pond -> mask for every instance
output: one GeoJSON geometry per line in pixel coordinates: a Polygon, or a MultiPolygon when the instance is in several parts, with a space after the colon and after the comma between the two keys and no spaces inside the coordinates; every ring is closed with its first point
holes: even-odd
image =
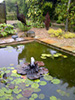
{"type": "Polygon", "coordinates": [[[32,42],[32,43],[23,44],[19,45],[20,44],[12,46],[0,47],[0,100],[75,100],[75,57],[71,55],[55,50],[58,52],[56,53],[60,53],[60,56],[50,57],[45,57],[45,59],[42,59],[41,55],[44,54],[50,54],[50,50],[54,50],[53,49],[47,46],[36,42],[32,42]],[[36,61],[43,61],[45,65],[44,67],[49,69],[49,74],[45,75],[39,79],[33,81],[26,78],[28,77],[19,75],[16,73],[16,69],[21,65],[25,63],[30,62],[30,58],[33,57],[34,57],[36,61]],[[5,73],[7,73],[7,79],[3,79],[2,76],[5,73]],[[3,83],[7,83],[7,85],[5,84],[3,83]]]}

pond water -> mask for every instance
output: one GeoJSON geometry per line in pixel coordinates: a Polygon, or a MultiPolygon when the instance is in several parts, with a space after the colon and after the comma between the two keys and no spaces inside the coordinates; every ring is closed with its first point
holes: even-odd
{"type": "MultiPolygon", "coordinates": [[[[41,54],[50,54],[50,50],[52,50],[53,49],[49,47],[42,44],[35,42],[31,42],[33,43],[28,43],[24,45],[25,44],[12,46],[1,47],[0,50],[0,72],[3,76],[3,73],[9,73],[9,77],[7,79],[7,83],[9,84],[5,85],[1,82],[0,81],[0,98],[1,98],[0,100],[34,100],[68,100],[75,100],[75,57],[71,55],[58,51],[56,52],[62,54],[62,56],[51,58],[53,57],[48,57],[45,59],[41,59],[41,54]],[[59,79],[60,81],[60,83],[58,85],[57,83],[53,84],[50,79],[47,78],[49,77],[44,78],[45,76],[41,78],[35,82],[27,79],[20,79],[21,75],[17,75],[16,73],[16,69],[18,66],[24,64],[22,63],[30,62],[30,58],[33,57],[34,57],[36,61],[43,61],[45,63],[45,67],[48,68],[49,72],[49,75],[47,76],[52,76],[53,79],[59,79]],[[11,90],[9,87],[10,84],[14,84],[15,86],[15,88],[11,90]],[[63,55],[67,56],[67,58],[64,58],[63,55]],[[32,89],[31,94],[29,94],[30,92],[31,88],[32,89]],[[9,90],[9,93],[7,93],[7,90],[9,90]],[[34,83],[35,83],[33,87],[32,84],[34,83]],[[27,93],[28,94],[25,94],[25,90],[27,93]],[[27,88],[28,90],[27,92],[26,90],[27,88]],[[2,90],[3,88],[3,91],[1,91],[2,90]],[[13,92],[10,92],[11,91],[13,92]],[[18,91],[20,92],[17,92],[18,91]],[[29,96],[26,96],[27,95],[29,96]],[[10,97],[12,98],[9,98],[10,97]]],[[[27,76],[23,77],[26,78],[26,77],[27,76]]],[[[1,81],[1,78],[0,80],[1,81]]]]}

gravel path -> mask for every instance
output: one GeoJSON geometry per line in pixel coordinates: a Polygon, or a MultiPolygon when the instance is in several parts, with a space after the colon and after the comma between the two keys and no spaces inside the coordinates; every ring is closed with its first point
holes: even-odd
{"type": "Polygon", "coordinates": [[[47,30],[44,28],[41,29],[35,28],[30,29],[35,32],[37,38],[47,38],[58,42],[60,45],[65,46],[71,46],[75,47],[75,38],[69,39],[60,39],[56,37],[50,37],[50,35],[49,35],[47,30]]]}

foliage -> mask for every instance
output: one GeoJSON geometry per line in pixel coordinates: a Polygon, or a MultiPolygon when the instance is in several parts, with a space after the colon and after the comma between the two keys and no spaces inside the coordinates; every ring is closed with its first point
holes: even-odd
{"type": "Polygon", "coordinates": [[[66,38],[75,38],[75,34],[74,34],[70,32],[63,34],[63,37],[66,38]]]}
{"type": "Polygon", "coordinates": [[[6,0],[6,4],[7,18],[9,20],[16,19],[17,13],[16,15],[17,10],[15,6],[16,3],[16,1],[19,7],[19,12],[25,15],[27,14],[27,8],[28,10],[27,4],[23,1],[25,0],[6,0]],[[13,13],[14,13],[14,14],[13,15],[13,13]],[[13,18],[13,16],[14,16],[14,17],[13,18]]]}
{"type": "Polygon", "coordinates": [[[15,26],[8,24],[3,23],[5,24],[0,24],[0,37],[5,37],[9,35],[15,34],[16,30],[15,32],[14,27],[15,26]]]}
{"type": "Polygon", "coordinates": [[[57,37],[62,35],[63,33],[64,32],[60,29],[55,30],[51,28],[48,30],[49,35],[50,34],[52,34],[57,37]]]}
{"type": "Polygon", "coordinates": [[[61,20],[57,20],[56,22],[57,24],[61,24],[63,22],[61,20]]]}
{"type": "Polygon", "coordinates": [[[42,10],[40,6],[41,2],[39,4],[39,0],[31,0],[31,3],[30,2],[30,0],[26,0],[27,4],[30,4],[29,10],[28,8],[28,14],[27,14],[30,19],[34,21],[33,22],[37,21],[42,22],[43,20],[43,14],[42,10]]]}
{"type": "Polygon", "coordinates": [[[49,33],[51,37],[55,37],[64,38],[75,38],[75,34],[70,32],[65,32],[61,29],[57,29],[57,30],[51,28],[48,30],[48,34],[49,33]]]}
{"type": "Polygon", "coordinates": [[[58,17],[58,20],[61,21],[63,21],[65,23],[67,16],[69,20],[69,25],[68,23],[69,29],[70,29],[74,27],[75,25],[75,5],[74,7],[75,3],[73,0],[72,0],[70,5],[69,6],[69,12],[67,12],[68,5],[67,7],[68,3],[68,0],[61,0],[61,2],[59,3],[57,3],[57,5],[55,9],[55,15],[59,16],[58,17]],[[67,15],[68,13],[68,17],[67,15]]]}
{"type": "Polygon", "coordinates": [[[52,16],[52,11],[53,3],[51,2],[45,2],[42,7],[43,15],[44,15],[48,14],[46,13],[49,12],[49,15],[52,16]]]}
{"type": "Polygon", "coordinates": [[[39,22],[35,22],[32,24],[34,28],[44,28],[45,26],[45,25],[42,21],[41,23],[39,22]]]}
{"type": "MultiPolygon", "coordinates": [[[[31,26],[25,26],[23,23],[19,22],[17,24],[19,29],[23,31],[27,31],[31,29],[31,26]]],[[[27,25],[29,25],[31,24],[27,22],[27,25]]]]}

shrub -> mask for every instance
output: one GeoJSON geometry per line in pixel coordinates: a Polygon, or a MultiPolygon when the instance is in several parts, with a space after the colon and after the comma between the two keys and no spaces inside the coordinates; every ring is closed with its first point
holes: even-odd
{"type": "Polygon", "coordinates": [[[0,24],[0,37],[5,37],[9,35],[15,34],[16,30],[15,32],[14,27],[15,26],[8,24],[3,23],[5,24],[0,24]]]}
{"type": "Polygon", "coordinates": [[[48,30],[48,32],[52,38],[53,37],[64,38],[68,39],[66,38],[75,38],[75,34],[70,32],[66,32],[66,33],[60,29],[55,30],[51,28],[51,29],[48,30]]]}
{"type": "Polygon", "coordinates": [[[64,39],[65,38],[75,38],[75,34],[70,32],[69,32],[65,34],[63,34],[64,39]]]}
{"type": "Polygon", "coordinates": [[[39,23],[41,22],[37,22],[32,24],[34,28],[44,28],[45,26],[45,24],[43,22],[39,23]]]}
{"type": "Polygon", "coordinates": [[[61,24],[61,20],[57,20],[56,22],[57,24],[61,24]]]}
{"type": "MultiPolygon", "coordinates": [[[[19,29],[23,31],[27,31],[31,29],[31,26],[24,26],[24,24],[20,22],[18,23],[17,24],[19,29]]],[[[30,24],[30,23],[29,22],[29,24],[30,24]]],[[[28,25],[28,24],[27,23],[27,25],[28,25]]]]}

